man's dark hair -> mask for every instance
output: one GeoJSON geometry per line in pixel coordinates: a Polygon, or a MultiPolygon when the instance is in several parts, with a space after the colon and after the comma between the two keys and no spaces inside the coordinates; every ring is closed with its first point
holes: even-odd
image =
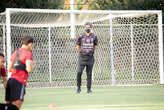
{"type": "Polygon", "coordinates": [[[88,25],[90,25],[91,29],[93,26],[91,22],[87,22],[86,21],[85,26],[88,25]]]}
{"type": "Polygon", "coordinates": [[[22,44],[28,45],[29,43],[33,43],[33,38],[29,36],[26,36],[22,38],[22,44]]]}
{"type": "Polygon", "coordinates": [[[4,54],[2,53],[0,53],[0,56],[4,57],[4,54]]]}

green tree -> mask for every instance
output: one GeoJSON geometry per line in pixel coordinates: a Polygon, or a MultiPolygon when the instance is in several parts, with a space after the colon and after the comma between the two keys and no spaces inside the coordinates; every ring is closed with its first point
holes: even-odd
{"type": "Polygon", "coordinates": [[[0,8],[1,6],[0,11],[1,12],[5,11],[5,8],[28,8],[43,9],[63,9],[64,1],[65,0],[1,0],[0,3],[0,8]]]}
{"type": "Polygon", "coordinates": [[[75,1],[77,5],[76,6],[77,11],[78,10],[82,9],[82,7],[85,2],[85,0],[77,0],[75,1]]]}
{"type": "Polygon", "coordinates": [[[90,4],[90,9],[107,10],[163,10],[164,8],[164,0],[90,0],[89,6],[90,4]]]}
{"type": "Polygon", "coordinates": [[[126,5],[124,4],[128,1],[126,0],[90,0],[89,4],[89,6],[90,4],[89,9],[102,10],[114,10],[123,9],[126,5]]]}
{"type": "Polygon", "coordinates": [[[163,14],[163,23],[164,21],[164,0],[90,0],[89,5],[89,9],[100,10],[162,10],[163,14]]]}
{"type": "Polygon", "coordinates": [[[9,6],[10,4],[10,0],[1,0],[0,3],[0,12],[4,12],[6,7],[11,7],[9,6]]]}

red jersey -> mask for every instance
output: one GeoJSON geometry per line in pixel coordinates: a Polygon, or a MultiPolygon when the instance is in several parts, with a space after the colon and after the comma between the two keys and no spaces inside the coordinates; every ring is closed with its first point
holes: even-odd
{"type": "Polygon", "coordinates": [[[2,67],[0,69],[0,74],[2,77],[6,77],[7,76],[5,66],[3,64],[2,67]]]}
{"type": "MultiPolygon", "coordinates": [[[[15,79],[21,83],[25,85],[27,84],[28,77],[28,73],[29,72],[18,69],[13,68],[12,73],[10,78],[14,78],[15,79]]],[[[22,48],[19,49],[19,54],[18,59],[22,64],[26,65],[26,60],[32,60],[32,54],[29,50],[22,48]]],[[[11,62],[14,62],[18,51],[17,49],[15,52],[14,51],[11,57],[11,62]]]]}

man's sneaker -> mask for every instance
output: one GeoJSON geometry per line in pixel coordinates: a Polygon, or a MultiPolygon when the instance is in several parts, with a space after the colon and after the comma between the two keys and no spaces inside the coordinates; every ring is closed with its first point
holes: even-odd
{"type": "Polygon", "coordinates": [[[92,93],[92,90],[87,90],[87,93],[92,93]]]}
{"type": "Polygon", "coordinates": [[[81,91],[81,89],[79,87],[77,90],[78,95],[81,91]]]}

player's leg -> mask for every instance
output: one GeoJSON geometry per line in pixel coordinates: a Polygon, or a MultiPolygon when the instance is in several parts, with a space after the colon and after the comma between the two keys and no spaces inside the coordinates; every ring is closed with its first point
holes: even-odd
{"type": "Polygon", "coordinates": [[[93,65],[87,65],[86,67],[87,81],[87,91],[88,93],[92,92],[91,89],[92,77],[92,73],[93,65]]]}
{"type": "Polygon", "coordinates": [[[0,103],[0,110],[19,110],[15,105],[11,104],[4,104],[0,103]]]}
{"type": "Polygon", "coordinates": [[[78,63],[77,76],[77,93],[80,93],[81,91],[81,77],[84,69],[86,65],[86,61],[87,61],[85,56],[81,55],[79,55],[78,63]]]}
{"type": "Polygon", "coordinates": [[[20,109],[23,102],[24,97],[25,93],[25,85],[21,84],[21,83],[14,79],[10,79],[10,84],[9,82],[10,88],[10,95],[7,99],[6,97],[6,101],[10,103],[15,105],[20,109]]]}
{"type": "Polygon", "coordinates": [[[23,101],[21,100],[15,100],[17,101],[12,101],[12,104],[18,106],[16,107],[20,109],[22,105],[23,101]]]}
{"type": "Polygon", "coordinates": [[[91,89],[92,77],[92,73],[94,62],[94,57],[92,57],[94,56],[90,57],[90,60],[87,66],[86,67],[87,81],[87,93],[91,93],[92,92],[91,89]]]}
{"type": "Polygon", "coordinates": [[[9,79],[7,82],[7,84],[5,90],[5,99],[7,104],[11,103],[10,99],[11,93],[11,89],[10,89],[12,85],[12,81],[9,79]]]}
{"type": "Polygon", "coordinates": [[[12,90],[14,82],[13,83],[12,79],[9,79],[7,82],[5,93],[5,96],[6,104],[1,104],[1,109],[0,110],[19,110],[17,106],[14,104],[12,104],[11,96],[12,92],[11,90],[12,90]]]}
{"type": "Polygon", "coordinates": [[[13,92],[14,91],[12,95],[11,94],[12,98],[12,104],[16,105],[19,109],[20,109],[24,99],[25,91],[25,85],[22,84],[15,80],[15,84],[17,87],[18,88],[13,88],[13,92]]]}
{"type": "Polygon", "coordinates": [[[77,93],[80,93],[81,91],[81,79],[82,73],[85,67],[85,65],[80,65],[79,63],[78,67],[77,76],[77,93]]]}

